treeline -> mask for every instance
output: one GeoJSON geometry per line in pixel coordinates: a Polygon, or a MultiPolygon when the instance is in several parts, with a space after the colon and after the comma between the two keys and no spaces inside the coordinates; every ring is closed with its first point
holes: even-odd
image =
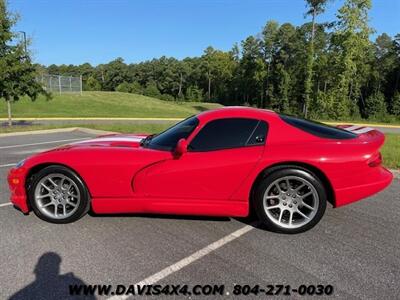
{"type": "Polygon", "coordinates": [[[370,38],[374,31],[368,25],[368,12],[371,7],[371,0],[346,0],[336,15],[337,19],[329,23],[317,23],[318,17],[330,2],[325,0],[308,0],[306,13],[311,21],[297,27],[289,23],[280,24],[269,20],[260,33],[247,38],[227,52],[208,47],[201,57],[189,57],[182,60],[164,57],[136,64],[126,64],[122,58],[94,67],[87,63],[78,66],[66,65],[42,67],[43,71],[54,74],[83,76],[85,90],[98,90],[128,92],[142,94],[167,100],[188,101],[206,101],[217,102],[227,105],[250,105],[313,118],[365,118],[386,120],[400,116],[400,33],[393,38],[384,33],[371,42],[370,38]]]}

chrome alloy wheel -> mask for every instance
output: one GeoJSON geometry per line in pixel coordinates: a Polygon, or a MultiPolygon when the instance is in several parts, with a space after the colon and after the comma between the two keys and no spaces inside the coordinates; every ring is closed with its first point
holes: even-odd
{"type": "Polygon", "coordinates": [[[75,213],[79,206],[81,199],[79,188],[72,179],[62,174],[57,173],[53,173],[44,177],[37,183],[34,194],[34,200],[36,205],[40,212],[52,219],[64,219],[69,217],[75,213]]]}
{"type": "Polygon", "coordinates": [[[267,188],[263,197],[263,206],[266,214],[272,222],[281,227],[290,229],[302,227],[313,219],[318,210],[319,202],[319,196],[314,186],[310,182],[303,178],[296,176],[285,176],[273,181],[267,188]]]}

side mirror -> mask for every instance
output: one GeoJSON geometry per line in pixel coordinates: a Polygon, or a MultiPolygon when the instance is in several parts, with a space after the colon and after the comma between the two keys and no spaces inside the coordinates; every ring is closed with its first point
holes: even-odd
{"type": "Polygon", "coordinates": [[[186,139],[181,138],[178,142],[175,149],[175,156],[179,157],[183,155],[183,154],[187,152],[187,143],[186,139]]]}

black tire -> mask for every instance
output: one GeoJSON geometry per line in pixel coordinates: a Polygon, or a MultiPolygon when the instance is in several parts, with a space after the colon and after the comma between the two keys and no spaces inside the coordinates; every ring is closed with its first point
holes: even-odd
{"type": "MultiPolygon", "coordinates": [[[[255,190],[253,201],[253,207],[260,221],[271,231],[289,234],[294,234],[304,232],[314,227],[321,219],[326,209],[327,194],[323,184],[317,176],[307,170],[289,166],[273,171],[260,181],[255,190]],[[309,219],[303,218],[304,222],[308,222],[303,225],[299,222],[296,228],[289,228],[277,224],[278,223],[282,224],[274,218],[275,215],[278,219],[278,211],[289,209],[288,206],[285,206],[284,209],[278,208],[271,213],[267,214],[264,204],[264,195],[268,188],[274,188],[276,182],[285,178],[299,178],[304,180],[313,187],[319,197],[314,197],[312,193],[312,200],[316,207],[317,205],[316,212],[310,209],[309,219]]],[[[294,195],[298,195],[299,202],[304,201],[300,195],[295,192],[289,196],[284,195],[280,197],[286,197],[292,201],[296,200],[294,195]]],[[[280,199],[274,199],[275,203],[273,204],[281,205],[284,200],[280,199]]],[[[285,194],[285,190],[276,193],[278,195],[285,194]]],[[[297,200],[296,203],[296,207],[303,209],[301,204],[297,204],[297,200]]],[[[285,216],[289,219],[290,210],[285,216]]],[[[298,215],[300,220],[303,217],[295,212],[297,217],[298,215]]],[[[304,189],[313,189],[306,185],[304,189]]],[[[294,206],[293,202],[290,202],[292,207],[294,206]]],[[[290,223],[288,219],[288,224],[296,224],[294,223],[290,223]]],[[[293,181],[289,185],[290,187],[293,183],[293,181]]],[[[289,204],[285,202],[284,205],[289,204]]],[[[292,212],[292,219],[294,215],[292,212]]],[[[282,217],[283,221],[285,222],[284,218],[282,217]]],[[[290,208],[294,210],[296,208],[290,208]]]]}
{"type": "Polygon", "coordinates": [[[43,220],[51,223],[62,224],[70,223],[75,221],[79,219],[85,215],[89,211],[90,207],[90,198],[89,193],[85,185],[77,174],[73,171],[63,166],[56,165],[52,165],[40,170],[39,172],[33,175],[32,180],[28,192],[28,196],[30,204],[36,216],[43,220]],[[51,174],[62,174],[70,180],[75,184],[79,191],[80,199],[79,203],[73,214],[67,217],[59,219],[52,218],[45,214],[39,209],[35,200],[35,190],[41,179],[51,174]]]}

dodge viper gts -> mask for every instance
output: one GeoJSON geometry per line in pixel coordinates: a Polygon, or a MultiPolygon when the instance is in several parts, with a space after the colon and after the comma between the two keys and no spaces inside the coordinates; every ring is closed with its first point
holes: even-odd
{"type": "Polygon", "coordinates": [[[159,134],[151,135],[116,134],[103,136],[66,145],[32,156],[20,162],[10,170],[8,177],[12,203],[25,214],[32,210],[40,219],[55,223],[67,223],[77,220],[91,209],[95,213],[146,213],[244,217],[253,211],[263,224],[273,230],[288,233],[297,233],[310,229],[321,220],[328,202],[335,207],[340,207],[377,193],[389,185],[392,180],[392,174],[382,166],[382,158],[379,151],[384,142],[384,134],[371,128],[347,125],[334,127],[266,110],[240,107],[232,107],[207,111],[188,118],[159,134]]]}

